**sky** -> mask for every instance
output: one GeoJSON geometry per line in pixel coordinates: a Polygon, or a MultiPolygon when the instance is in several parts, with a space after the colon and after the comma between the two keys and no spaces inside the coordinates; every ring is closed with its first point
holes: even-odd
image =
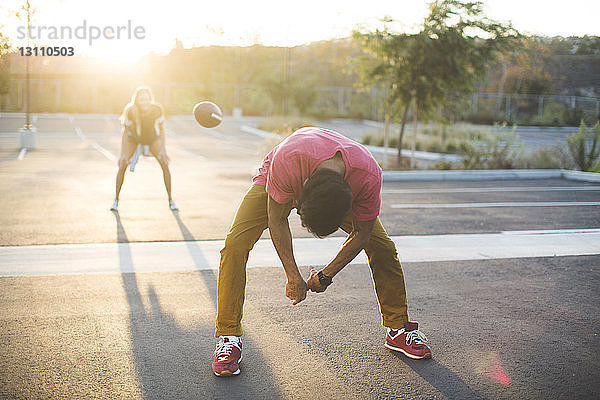
{"type": "MultiPolygon", "coordinates": [[[[373,29],[381,26],[381,19],[387,15],[397,21],[395,27],[400,31],[417,31],[419,25],[427,14],[429,1],[409,0],[307,0],[299,1],[277,0],[224,0],[202,1],[170,0],[166,2],[143,0],[30,0],[37,9],[32,25],[44,29],[32,32],[35,37],[42,36],[43,40],[33,40],[34,44],[45,44],[55,46],[73,46],[75,53],[119,61],[136,59],[149,52],[165,54],[174,46],[176,37],[186,48],[205,45],[245,45],[259,44],[283,46],[293,46],[316,41],[349,36],[353,29],[360,27],[373,29]],[[86,39],[67,38],[68,32],[82,26],[86,24],[78,33],[86,39]],[[101,36],[97,39],[90,39],[93,34],[92,29],[101,36]],[[49,37],[52,26],[58,36],[49,37]],[[104,31],[112,39],[104,38],[104,31]],[[137,27],[137,38],[133,33],[137,27]],[[116,38],[117,29],[121,37],[116,38]],[[131,30],[122,29],[129,25],[131,30]]],[[[597,17],[600,13],[600,2],[587,0],[488,0],[483,2],[486,17],[503,22],[512,22],[514,27],[526,34],[540,34],[548,36],[600,35],[597,17]]],[[[15,46],[25,45],[23,25],[10,11],[18,9],[23,0],[4,0],[0,10],[1,29],[9,36],[15,46]]]]}

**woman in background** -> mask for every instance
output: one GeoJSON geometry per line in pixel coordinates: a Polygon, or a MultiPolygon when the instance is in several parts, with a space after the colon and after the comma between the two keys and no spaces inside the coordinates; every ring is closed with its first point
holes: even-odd
{"type": "Polygon", "coordinates": [[[171,177],[168,165],[168,158],[166,153],[164,125],[165,120],[163,110],[160,104],[155,103],[153,93],[149,87],[139,87],[134,93],[130,103],[126,105],[121,116],[121,121],[123,129],[121,155],[118,164],[119,168],[116,179],[116,193],[114,201],[110,209],[117,212],[120,191],[123,183],[126,169],[139,144],[148,145],[151,153],[157,160],[162,168],[165,187],[168,195],[169,206],[171,210],[179,210],[172,198],[171,191],[171,177]]]}

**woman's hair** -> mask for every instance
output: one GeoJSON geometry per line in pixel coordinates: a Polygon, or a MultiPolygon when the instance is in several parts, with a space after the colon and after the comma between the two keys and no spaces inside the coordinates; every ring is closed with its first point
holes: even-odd
{"type": "Polygon", "coordinates": [[[130,104],[137,104],[138,99],[140,95],[144,93],[148,94],[152,103],[154,103],[154,96],[152,91],[150,87],[146,86],[141,86],[137,88],[136,89],[131,98],[130,104]]]}
{"type": "Polygon", "coordinates": [[[122,124],[127,118],[127,111],[136,106],[139,96],[144,93],[148,94],[152,103],[155,102],[153,93],[150,87],[146,86],[137,87],[131,97],[130,101],[124,108],[120,118],[122,124]]]}
{"type": "Polygon", "coordinates": [[[348,184],[339,173],[329,169],[324,168],[316,171],[306,182],[299,197],[297,207],[297,212],[300,216],[302,224],[307,230],[317,237],[322,238],[336,231],[340,226],[351,208],[352,200],[352,192],[348,184]]]}

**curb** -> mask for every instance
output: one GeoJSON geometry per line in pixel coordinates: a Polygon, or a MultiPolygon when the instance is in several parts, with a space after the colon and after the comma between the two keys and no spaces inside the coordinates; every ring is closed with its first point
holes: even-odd
{"type": "Polygon", "coordinates": [[[600,173],[595,173],[579,171],[569,170],[561,170],[563,179],[580,181],[600,183],[600,173]]]}
{"type": "MultiPolygon", "coordinates": [[[[458,155],[453,154],[431,153],[433,152],[416,151],[415,149],[414,154],[415,159],[423,161],[440,161],[445,160],[451,162],[459,162],[463,161],[463,157],[458,155]]],[[[391,156],[397,156],[397,148],[388,148],[377,146],[366,145],[365,147],[373,154],[375,153],[382,154],[387,154],[391,156]]],[[[406,157],[411,157],[414,152],[412,150],[402,149],[402,155],[406,157]]]]}
{"type": "Polygon", "coordinates": [[[275,134],[252,127],[245,125],[244,125],[239,129],[245,133],[249,133],[263,138],[268,138],[272,139],[281,140],[285,139],[285,137],[280,135],[275,134]]]}
{"type": "Polygon", "coordinates": [[[441,171],[436,170],[408,171],[383,171],[383,178],[384,182],[414,181],[458,181],[481,180],[488,180],[553,179],[563,179],[587,182],[600,183],[600,174],[596,173],[566,170],[549,169],[547,170],[463,170],[441,171]]]}

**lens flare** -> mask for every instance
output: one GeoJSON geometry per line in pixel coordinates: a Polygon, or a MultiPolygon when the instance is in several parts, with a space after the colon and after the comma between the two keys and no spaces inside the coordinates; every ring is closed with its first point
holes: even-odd
{"type": "Polygon", "coordinates": [[[475,370],[478,374],[485,376],[487,378],[504,386],[509,386],[511,382],[511,379],[505,371],[503,367],[497,354],[493,352],[490,352],[487,357],[484,358],[480,364],[475,370]]]}

